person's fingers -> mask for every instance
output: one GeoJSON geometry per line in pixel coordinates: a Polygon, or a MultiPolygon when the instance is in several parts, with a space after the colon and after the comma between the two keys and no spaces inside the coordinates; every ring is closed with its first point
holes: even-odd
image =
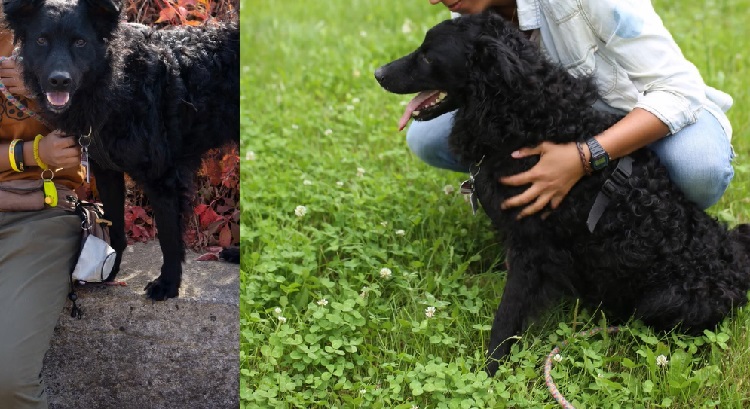
{"type": "Polygon", "coordinates": [[[532,185],[522,193],[506,200],[501,204],[501,209],[505,210],[509,208],[521,206],[528,204],[540,195],[539,187],[535,185],[532,185]]]}
{"type": "Polygon", "coordinates": [[[561,195],[554,195],[550,201],[550,207],[554,210],[558,208],[565,196],[565,195],[559,196],[561,195]]]}
{"type": "Polygon", "coordinates": [[[517,215],[517,219],[520,219],[524,217],[532,215],[540,211],[545,208],[545,207],[549,202],[549,195],[540,195],[532,204],[526,207],[517,215]]]}
{"type": "Polygon", "coordinates": [[[516,159],[530,156],[539,155],[542,153],[542,144],[534,147],[528,147],[522,148],[513,152],[512,152],[511,156],[516,159]]]}
{"type": "Polygon", "coordinates": [[[528,171],[513,175],[500,178],[499,182],[505,185],[516,186],[520,186],[532,183],[537,176],[533,168],[528,171]]]}
{"type": "Polygon", "coordinates": [[[16,67],[16,63],[17,62],[12,59],[7,58],[0,61],[0,68],[3,69],[15,69],[16,67]]]}

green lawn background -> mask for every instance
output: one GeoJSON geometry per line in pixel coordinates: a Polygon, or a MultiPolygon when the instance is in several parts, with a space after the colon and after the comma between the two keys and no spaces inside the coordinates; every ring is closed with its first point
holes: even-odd
{"type": "MultiPolygon", "coordinates": [[[[430,7],[427,1],[244,1],[241,6],[242,54],[241,232],[242,240],[240,336],[241,404],[243,408],[329,407],[414,408],[557,407],[544,384],[541,371],[545,357],[553,347],[580,330],[607,324],[602,313],[566,304],[545,315],[519,341],[494,380],[479,372],[492,318],[504,285],[502,249],[496,245],[484,215],[473,217],[463,197],[454,191],[466,175],[429,168],[410,153],[396,123],[409,97],[387,94],[371,76],[375,68],[417,47],[428,28],[449,16],[443,7],[430,7]]],[[[746,329],[750,314],[744,310],[701,338],[654,333],[634,321],[621,334],[572,340],[553,369],[554,382],[577,407],[748,407],[750,396],[750,350],[746,329]],[[668,359],[668,365],[655,365],[659,354],[668,359]]],[[[723,200],[709,211],[731,224],[748,220],[748,137],[750,133],[750,31],[747,27],[750,0],[686,2],[660,0],[653,3],[685,54],[698,66],[707,83],[731,93],[736,102],[729,115],[733,125],[736,176],[723,200]]]]}

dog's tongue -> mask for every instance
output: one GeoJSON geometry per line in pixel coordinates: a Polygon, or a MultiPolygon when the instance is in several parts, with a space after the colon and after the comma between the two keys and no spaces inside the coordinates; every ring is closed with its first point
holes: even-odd
{"type": "Polygon", "coordinates": [[[423,91],[416,95],[407,105],[403,115],[399,121],[399,131],[403,130],[403,129],[411,118],[413,112],[425,101],[432,96],[439,93],[441,91],[431,90],[429,91],[423,91]]]}
{"type": "Polygon", "coordinates": [[[69,98],[69,93],[65,92],[47,92],[46,96],[49,103],[54,106],[63,106],[68,102],[69,98]]]}

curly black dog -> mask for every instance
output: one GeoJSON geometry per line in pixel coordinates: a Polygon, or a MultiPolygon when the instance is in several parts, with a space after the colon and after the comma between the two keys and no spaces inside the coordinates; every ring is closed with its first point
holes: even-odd
{"type": "Polygon", "coordinates": [[[145,191],[153,208],[159,231],[159,240],[163,255],[161,275],[145,287],[148,297],[157,301],[178,296],[185,250],[183,241],[184,221],[189,210],[193,183],[204,152],[239,140],[239,30],[236,23],[197,27],[185,27],[157,30],[138,24],[121,23],[121,5],[118,0],[5,0],[3,4],[6,21],[18,44],[26,85],[42,105],[41,114],[54,126],[72,135],[90,135],[91,166],[106,213],[105,217],[112,221],[111,240],[117,256],[112,280],[119,269],[122,253],[127,244],[124,226],[125,172],[145,191]]]}
{"type": "Polygon", "coordinates": [[[599,94],[592,78],[575,78],[558,65],[547,61],[525,36],[497,15],[483,14],[442,22],[429,31],[419,49],[378,69],[374,75],[385,90],[400,94],[420,92],[407,107],[401,126],[411,117],[424,121],[457,108],[450,146],[465,161],[477,163],[474,189],[483,208],[503,238],[510,260],[504,293],[494,319],[488,349],[487,372],[495,374],[499,359],[508,353],[512,338],[520,333],[535,314],[564,297],[576,297],[593,306],[600,306],[618,321],[635,317],[659,330],[678,328],[692,334],[715,326],[736,307],[745,304],[750,282],[750,226],[742,225],[731,231],[690,202],[670,181],[667,172],[650,150],[642,149],[629,156],[633,159],[631,177],[611,177],[619,161],[615,161],[602,171],[579,180],[556,210],[547,209],[547,218],[537,215],[516,220],[519,209],[500,210],[500,203],[528,188],[499,185],[498,178],[519,173],[532,167],[539,158],[511,159],[511,151],[548,141],[559,143],[585,140],[605,130],[619,118],[591,108],[599,94]],[[610,201],[592,233],[586,223],[595,200],[608,180],[612,189],[606,189],[610,201]]]}

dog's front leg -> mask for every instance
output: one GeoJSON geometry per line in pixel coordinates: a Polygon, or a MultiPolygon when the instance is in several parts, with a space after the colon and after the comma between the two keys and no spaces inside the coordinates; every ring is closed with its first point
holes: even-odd
{"type": "Polygon", "coordinates": [[[127,246],[127,241],[124,223],[125,197],[125,192],[124,173],[99,167],[94,161],[91,161],[92,172],[95,177],[96,187],[104,209],[104,218],[112,222],[110,229],[110,239],[112,248],[116,251],[116,257],[113,269],[111,274],[106,281],[113,281],[118,274],[124,250],[127,246]]]}
{"type": "Polygon", "coordinates": [[[538,309],[536,303],[542,302],[539,296],[543,291],[542,287],[544,284],[537,269],[538,264],[534,263],[534,257],[529,255],[515,256],[520,252],[513,252],[514,256],[510,263],[506,283],[501,300],[495,315],[490,335],[489,345],[487,353],[486,370],[491,377],[495,374],[499,366],[499,360],[509,353],[510,347],[534,313],[538,309]]]}

